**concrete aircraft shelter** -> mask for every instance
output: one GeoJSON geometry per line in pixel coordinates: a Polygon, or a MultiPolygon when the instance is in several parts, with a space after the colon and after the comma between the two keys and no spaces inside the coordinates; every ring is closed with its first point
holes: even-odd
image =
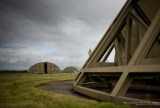
{"type": "Polygon", "coordinates": [[[75,66],[68,66],[70,67],[66,67],[63,71],[63,73],[73,73],[81,71],[80,70],[80,68],[75,66]]]}
{"type": "Polygon", "coordinates": [[[48,74],[59,73],[60,71],[59,67],[55,64],[48,62],[42,62],[35,64],[31,66],[28,70],[28,73],[41,73],[44,74],[42,73],[48,74]]]}

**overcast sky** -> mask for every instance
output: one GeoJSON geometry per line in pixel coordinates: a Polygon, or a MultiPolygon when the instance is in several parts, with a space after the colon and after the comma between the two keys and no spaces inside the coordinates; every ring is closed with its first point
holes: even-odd
{"type": "Polygon", "coordinates": [[[84,64],[88,57],[88,52],[89,48],[94,49],[122,7],[127,0],[0,0],[0,70],[26,70],[35,63],[47,61],[56,64],[61,70],[68,66],[76,66],[80,67],[84,64]]]}

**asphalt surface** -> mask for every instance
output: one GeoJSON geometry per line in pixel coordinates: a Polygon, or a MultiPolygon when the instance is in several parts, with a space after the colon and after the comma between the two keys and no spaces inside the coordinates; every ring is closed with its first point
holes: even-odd
{"type": "Polygon", "coordinates": [[[88,98],[88,99],[90,98],[84,95],[74,91],[73,86],[73,81],[61,81],[59,82],[53,82],[46,85],[43,85],[43,88],[47,90],[52,91],[54,92],[63,94],[68,95],[76,96],[82,98],[88,98]]]}
{"type": "MultiPolygon", "coordinates": [[[[125,95],[125,97],[128,97],[140,99],[153,101],[160,102],[160,87],[151,87],[153,86],[147,87],[148,86],[144,87],[140,87],[134,86],[132,85],[127,91],[125,95]]],[[[93,99],[89,97],[74,91],[73,86],[73,81],[62,81],[60,82],[53,82],[46,85],[43,85],[43,87],[44,89],[58,93],[64,94],[67,95],[71,95],[83,98],[93,99]]],[[[95,85],[94,84],[90,84],[88,87],[86,84],[86,87],[97,90],[109,93],[113,90],[114,86],[113,86],[110,88],[99,88],[95,87],[95,85]]]]}

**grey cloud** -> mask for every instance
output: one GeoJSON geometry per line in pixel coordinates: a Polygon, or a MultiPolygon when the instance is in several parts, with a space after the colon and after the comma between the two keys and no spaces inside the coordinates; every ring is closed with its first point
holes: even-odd
{"type": "Polygon", "coordinates": [[[7,70],[5,69],[10,70],[16,70],[16,69],[20,70],[18,69],[23,70],[27,70],[30,65],[33,64],[32,60],[27,58],[28,59],[22,60],[18,59],[17,61],[13,63],[11,62],[9,62],[9,60],[4,61],[0,60],[0,70],[7,70]]]}
{"type": "Polygon", "coordinates": [[[88,22],[93,23],[97,23],[97,21],[102,22],[98,19],[104,20],[102,19],[108,19],[113,18],[113,16],[109,14],[113,14],[116,15],[117,9],[115,9],[120,7],[115,6],[119,4],[119,5],[123,3],[122,2],[117,0],[111,0],[113,1],[105,0],[98,1],[94,0],[82,0],[78,1],[72,0],[68,1],[62,0],[60,1],[55,1],[57,8],[59,8],[60,12],[64,12],[60,14],[63,14],[65,16],[74,17],[74,18],[82,20],[88,22]],[[114,9],[111,7],[112,5],[114,8],[114,9]]]}
{"type": "MultiPolygon", "coordinates": [[[[93,26],[97,26],[101,24],[102,24],[103,20],[108,21],[112,15],[109,14],[116,14],[117,11],[113,11],[117,9],[115,9],[105,8],[107,7],[114,6],[116,2],[113,5],[113,1],[108,2],[103,0],[100,2],[95,1],[91,0],[85,1],[87,0],[77,1],[72,0],[68,1],[63,0],[59,1],[55,0],[56,1],[46,0],[48,1],[40,0],[1,0],[0,2],[1,6],[0,10],[0,14],[2,14],[0,20],[2,20],[2,24],[0,28],[0,32],[2,36],[7,35],[5,37],[1,38],[1,41],[15,39],[19,40],[26,39],[37,41],[41,41],[41,40],[45,41],[53,40],[57,40],[64,37],[63,31],[59,29],[59,25],[64,22],[65,24],[65,20],[70,18],[84,21],[86,24],[90,24],[93,26]],[[45,33],[49,33],[53,35],[54,36],[49,36],[48,34],[46,38],[43,38],[45,33]],[[52,28],[54,29],[49,30],[47,29],[52,28]],[[52,37],[57,37],[57,39],[56,39],[52,37]],[[40,36],[37,34],[41,34],[40,36]]],[[[122,2],[117,2],[117,4],[120,3],[122,2]]]]}
{"type": "MultiPolygon", "coordinates": [[[[9,0],[1,0],[1,10],[3,10],[3,12],[7,12],[12,13],[16,15],[18,15],[24,18],[25,19],[26,19],[40,23],[45,24],[50,24],[50,23],[52,19],[52,22],[56,23],[57,21],[55,20],[59,20],[58,18],[60,18],[57,13],[56,8],[53,7],[55,7],[53,3],[51,3],[52,4],[51,6],[50,3],[47,4],[50,4],[48,5],[44,2],[41,0],[11,0],[13,1],[9,0]],[[56,16],[57,18],[55,18],[56,16]]],[[[48,2],[50,1],[46,1],[48,2]]]]}
{"type": "Polygon", "coordinates": [[[63,68],[69,65],[76,64],[81,67],[85,61],[88,57],[87,53],[89,48],[94,48],[105,32],[107,28],[111,23],[118,12],[126,0],[99,0],[101,1],[93,0],[78,0],[80,1],[72,0],[0,0],[0,46],[0,60],[3,67],[12,66],[12,70],[15,67],[20,69],[19,65],[24,67],[30,66],[26,64],[33,64],[37,62],[46,61],[50,61],[54,63],[57,63],[59,67],[63,68]],[[53,52],[51,48],[49,51],[47,51],[39,48],[39,46],[48,46],[46,45],[53,47],[53,52]]]}
{"type": "MultiPolygon", "coordinates": [[[[8,40],[13,40],[15,39],[20,40],[28,38],[26,39],[31,39],[37,35],[41,28],[41,31],[46,29],[42,27],[44,26],[45,28],[47,24],[47,26],[52,26],[52,27],[56,26],[59,21],[57,20],[61,20],[57,13],[56,8],[55,10],[54,6],[51,7],[46,4],[45,4],[39,0],[11,0],[1,0],[0,3],[0,18],[1,24],[0,28],[1,42],[8,42],[8,40]],[[36,33],[31,33],[31,32],[35,32],[36,33]],[[40,29],[39,27],[40,25],[40,29]]],[[[38,39],[37,37],[36,39],[38,39]]],[[[41,39],[40,37],[39,39],[41,39]]]]}
{"type": "Polygon", "coordinates": [[[23,49],[27,48],[23,46],[20,46],[12,44],[0,44],[0,48],[4,49],[9,48],[9,49],[18,50],[20,48],[25,48],[23,49]]]}

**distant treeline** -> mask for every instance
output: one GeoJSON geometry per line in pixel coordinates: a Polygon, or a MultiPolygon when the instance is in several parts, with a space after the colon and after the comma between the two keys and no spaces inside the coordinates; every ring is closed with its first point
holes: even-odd
{"type": "Polygon", "coordinates": [[[0,73],[28,73],[28,71],[26,70],[0,70],[0,73]]]}

